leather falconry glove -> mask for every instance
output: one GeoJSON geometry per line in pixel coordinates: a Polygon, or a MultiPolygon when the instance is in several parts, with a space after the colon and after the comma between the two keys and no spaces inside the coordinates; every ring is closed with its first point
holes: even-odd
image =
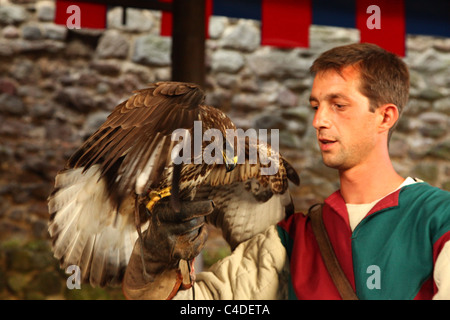
{"type": "Polygon", "coordinates": [[[213,202],[209,200],[201,201],[181,202],[180,212],[174,212],[169,200],[164,199],[157,202],[150,215],[148,228],[143,234],[143,247],[138,237],[126,270],[123,285],[124,294],[129,299],[171,299],[177,293],[180,288],[189,288],[191,284],[189,273],[190,263],[201,251],[207,239],[207,230],[205,224],[205,216],[211,213],[214,208],[213,202]]]}

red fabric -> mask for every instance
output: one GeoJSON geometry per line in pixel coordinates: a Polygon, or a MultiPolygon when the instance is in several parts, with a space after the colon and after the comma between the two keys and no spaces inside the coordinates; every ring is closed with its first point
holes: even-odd
{"type": "Polygon", "coordinates": [[[55,16],[54,23],[62,25],[67,25],[67,20],[74,14],[70,9],[68,14],[67,12],[67,8],[72,5],[78,6],[80,10],[80,28],[87,28],[102,29],[106,28],[106,17],[107,7],[106,5],[90,3],[82,2],[71,1],[57,0],[56,3],[55,16]]]}
{"type": "MultiPolygon", "coordinates": [[[[282,221],[278,224],[289,234],[290,238],[294,240],[290,262],[291,277],[294,290],[298,299],[312,299],[316,300],[323,299],[331,300],[341,299],[323,261],[308,218],[302,214],[298,213],[293,215],[287,221],[282,221]]],[[[346,206],[340,192],[337,191],[324,201],[323,216],[325,226],[337,258],[344,272],[352,286],[355,290],[351,241],[352,233],[350,228],[346,206]]],[[[414,300],[430,300],[438,292],[432,274],[422,285],[414,300]]],[[[397,190],[377,203],[366,216],[389,207],[398,206],[400,190],[397,190]]],[[[450,230],[441,236],[433,245],[433,264],[435,262],[445,244],[450,240],[450,230]]]]}
{"type": "Polygon", "coordinates": [[[262,9],[261,44],[287,48],[300,47],[309,47],[309,27],[312,21],[312,13],[311,0],[262,0],[262,9]]]}
{"type": "MultiPolygon", "coordinates": [[[[163,11],[162,13],[161,22],[161,26],[160,35],[163,36],[171,36],[172,34],[172,24],[173,16],[172,12],[167,11],[163,11]]],[[[213,6],[213,0],[205,0],[205,35],[207,39],[209,36],[208,30],[209,26],[209,18],[212,14],[213,6]]],[[[158,0],[161,2],[166,2],[170,3],[174,0],[158,0]]]]}
{"type": "MultiPolygon", "coordinates": [[[[283,228],[290,236],[294,240],[290,262],[290,267],[292,282],[297,298],[301,300],[340,300],[341,298],[327,270],[324,262],[321,256],[318,245],[315,239],[309,219],[302,214],[297,213],[293,215],[286,221],[279,222],[279,226],[283,228]]],[[[352,232],[350,228],[349,220],[345,202],[338,190],[326,199],[323,209],[323,219],[329,238],[342,269],[353,288],[355,291],[355,282],[353,268],[352,247],[351,242],[352,232]]],[[[380,201],[367,215],[382,209],[398,205],[400,189],[380,201]]]]}
{"type": "MultiPolygon", "coordinates": [[[[162,11],[161,24],[160,36],[171,36],[172,32],[172,16],[173,18],[172,12],[168,11],[162,11]]],[[[159,2],[166,2],[170,3],[173,1],[171,0],[159,0],[159,2]]]]}
{"type": "MultiPolygon", "coordinates": [[[[332,279],[327,270],[322,258],[309,221],[303,214],[298,213],[293,215],[286,221],[280,222],[279,226],[286,230],[290,236],[294,240],[290,265],[292,282],[297,298],[301,300],[340,300],[341,298],[337,289],[334,284],[332,279]]],[[[348,216],[337,214],[335,212],[346,212],[345,204],[338,191],[326,199],[323,211],[324,223],[337,258],[344,272],[352,285],[355,290],[354,280],[351,241],[351,232],[348,221],[348,216]]]]}
{"type": "Polygon", "coordinates": [[[360,42],[365,43],[371,43],[376,44],[383,48],[400,56],[405,56],[405,41],[406,37],[405,12],[404,0],[397,0],[393,1],[389,0],[357,0],[356,5],[356,25],[360,32],[360,42]],[[368,27],[368,23],[371,27],[373,21],[372,18],[378,12],[367,9],[373,5],[379,6],[380,29],[374,28],[372,29],[368,27]]]}

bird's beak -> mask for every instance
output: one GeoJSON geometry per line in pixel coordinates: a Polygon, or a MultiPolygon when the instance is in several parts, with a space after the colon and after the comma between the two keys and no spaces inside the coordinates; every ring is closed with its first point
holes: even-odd
{"type": "Polygon", "coordinates": [[[235,168],[237,164],[238,158],[239,157],[235,156],[231,159],[228,158],[225,152],[223,152],[223,156],[225,164],[226,170],[226,172],[230,172],[235,168]]]}

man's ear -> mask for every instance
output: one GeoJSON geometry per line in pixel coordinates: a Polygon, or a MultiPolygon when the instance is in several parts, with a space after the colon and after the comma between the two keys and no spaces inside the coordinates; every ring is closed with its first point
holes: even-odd
{"type": "Polygon", "coordinates": [[[399,118],[399,112],[397,106],[393,104],[386,104],[377,108],[376,112],[378,113],[380,121],[379,124],[378,129],[379,127],[379,132],[389,131],[389,129],[393,127],[399,118]]]}

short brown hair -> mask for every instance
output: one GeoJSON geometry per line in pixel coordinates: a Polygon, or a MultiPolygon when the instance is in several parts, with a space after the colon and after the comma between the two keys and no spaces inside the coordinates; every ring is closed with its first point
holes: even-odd
{"type": "MultiPolygon", "coordinates": [[[[376,45],[367,43],[357,43],[333,48],[321,54],[314,62],[310,69],[310,71],[313,76],[322,71],[333,70],[340,74],[343,68],[349,66],[354,66],[360,71],[360,92],[370,100],[370,110],[373,111],[380,106],[384,104],[391,103],[397,106],[400,115],[408,101],[409,91],[409,72],[407,66],[398,56],[383,49],[376,45]]],[[[396,125],[396,124],[390,129],[389,138],[396,125]]]]}

